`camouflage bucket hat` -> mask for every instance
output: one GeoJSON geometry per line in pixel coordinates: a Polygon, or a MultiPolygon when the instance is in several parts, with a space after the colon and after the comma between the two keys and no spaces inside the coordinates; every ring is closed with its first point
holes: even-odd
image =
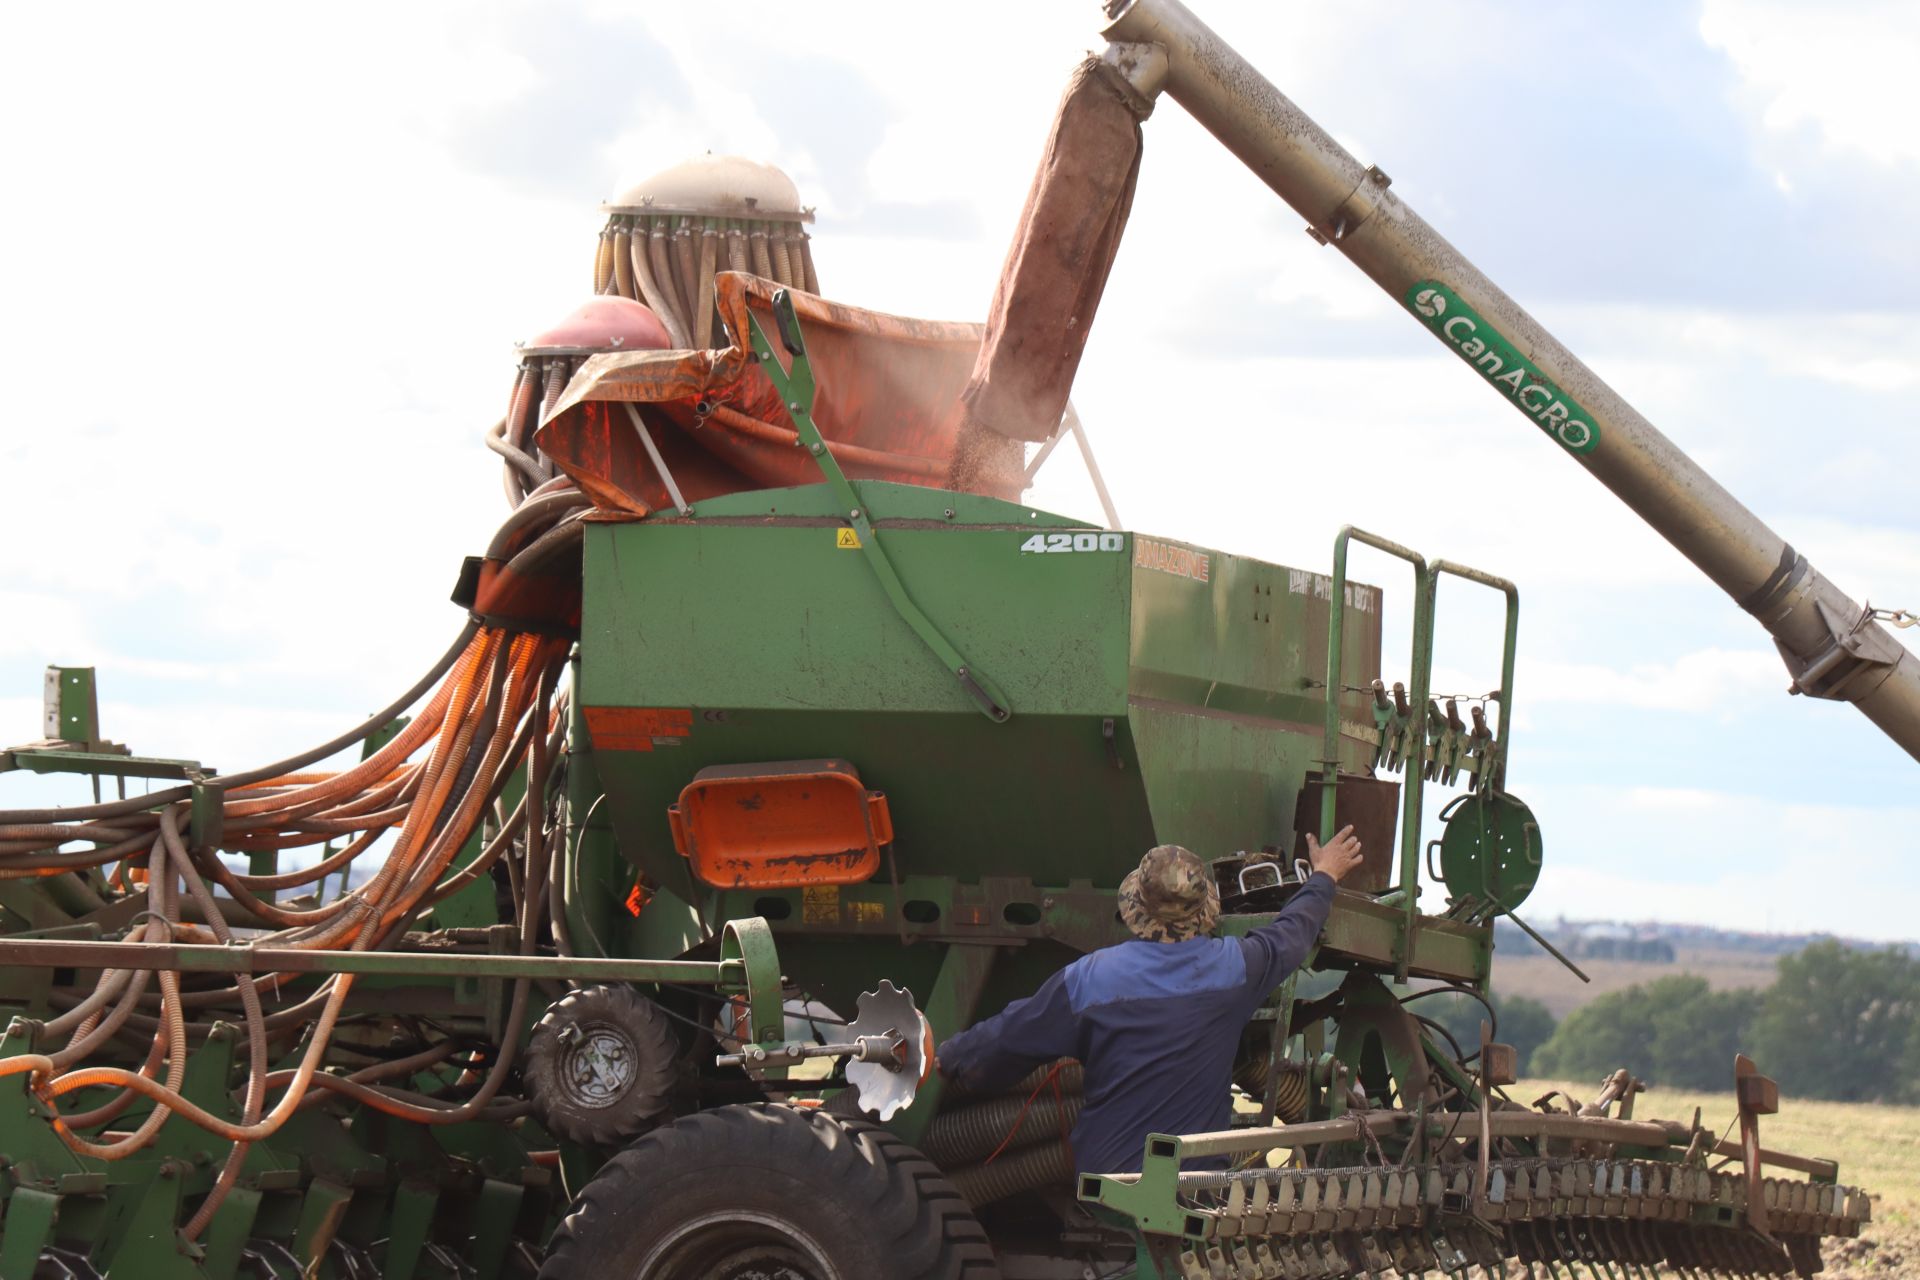
{"type": "Polygon", "coordinates": [[[1138,868],[1127,875],[1119,888],[1119,911],[1124,922],[1136,936],[1147,941],[1178,942],[1205,934],[1217,923],[1220,907],[1218,890],[1195,853],[1176,845],[1160,845],[1145,853],[1138,868]]]}

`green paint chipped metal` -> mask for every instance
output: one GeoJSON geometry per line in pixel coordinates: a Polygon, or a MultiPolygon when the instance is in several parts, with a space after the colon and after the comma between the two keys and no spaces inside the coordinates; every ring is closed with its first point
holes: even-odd
{"type": "Polygon", "coordinates": [[[1601,437],[1593,415],[1563,391],[1489,322],[1448,286],[1433,280],[1422,280],[1410,287],[1404,299],[1405,305],[1491,385],[1511,399],[1539,427],[1575,455],[1590,453],[1601,437]]]}

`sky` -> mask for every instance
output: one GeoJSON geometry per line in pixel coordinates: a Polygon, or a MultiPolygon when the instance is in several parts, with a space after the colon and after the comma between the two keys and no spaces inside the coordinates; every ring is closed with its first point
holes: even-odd
{"type": "MultiPolygon", "coordinates": [[[[505,407],[516,340],[544,328],[588,296],[599,201],[645,175],[708,149],[779,163],[818,210],[814,251],[826,293],[863,306],[943,319],[981,319],[1066,73],[1100,39],[1093,1],[694,6],[482,2],[30,6],[10,15],[0,58],[0,132],[11,196],[0,208],[0,343],[14,366],[0,431],[0,741],[39,737],[40,672],[50,663],[98,666],[105,733],[141,751],[243,769],[330,736],[411,684],[461,624],[446,593],[506,510],[482,433],[505,407]]],[[[1151,118],[1135,208],[1074,392],[1125,527],[1320,570],[1343,522],[1516,579],[1523,601],[1510,786],[1540,818],[1547,868],[1523,916],[1654,919],[1894,940],[1920,936],[1917,765],[1849,707],[1788,697],[1780,661],[1760,628],[1330,249],[1169,100],[1151,118]]],[[[1908,3],[1354,3],[1326,6],[1194,0],[1206,20],[1663,430],[1857,600],[1920,608],[1920,238],[1920,10],[1908,3]]],[[[1451,585],[1441,593],[1438,688],[1476,692],[1497,684],[1498,619],[1490,601],[1451,585]]],[[[1098,518],[1086,475],[1062,449],[1028,498],[1037,506],[1098,518]]],[[[1404,668],[1407,590],[1393,563],[1356,556],[1355,572],[1386,586],[1388,678],[1404,668]]],[[[0,779],[0,805],[56,794],[13,774],[0,779]]]]}

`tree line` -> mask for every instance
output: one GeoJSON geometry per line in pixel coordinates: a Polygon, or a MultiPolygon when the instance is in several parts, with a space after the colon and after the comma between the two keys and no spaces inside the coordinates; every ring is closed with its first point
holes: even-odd
{"type": "Polygon", "coordinates": [[[1733,1055],[1743,1051],[1790,1096],[1828,1100],[1920,1102],[1920,960],[1896,950],[1854,950],[1827,939],[1778,960],[1776,981],[1764,990],[1713,991],[1702,977],[1676,975],[1604,995],[1569,1015],[1534,1053],[1528,1065],[1532,1075],[1570,1080],[1595,1079],[1622,1065],[1656,1085],[1714,1091],[1730,1089],[1733,1055]]]}
{"type": "MultiPolygon", "coordinates": [[[[1499,1039],[1516,1047],[1522,1076],[1572,1081],[1597,1080],[1621,1066],[1656,1086],[1719,1092],[1731,1089],[1733,1056],[1744,1051],[1790,1096],[1837,1101],[1920,1102],[1920,959],[1897,950],[1856,950],[1826,939],[1778,960],[1776,981],[1766,989],[1713,991],[1704,978],[1678,974],[1602,995],[1558,1022],[1538,1000],[1492,997],[1499,1039]]],[[[1477,1046],[1485,1007],[1466,995],[1436,994],[1407,1006],[1439,1027],[1470,1055],[1477,1046]]]]}

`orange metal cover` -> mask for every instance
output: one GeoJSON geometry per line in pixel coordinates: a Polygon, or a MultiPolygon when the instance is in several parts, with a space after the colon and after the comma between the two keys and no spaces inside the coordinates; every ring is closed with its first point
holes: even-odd
{"type": "Polygon", "coordinates": [[[850,763],[840,760],[808,760],[711,767],[698,772],[667,812],[676,846],[703,884],[731,888],[767,888],[858,883],[872,877],[879,868],[880,847],[894,838],[885,795],[867,789],[850,763]]]}

